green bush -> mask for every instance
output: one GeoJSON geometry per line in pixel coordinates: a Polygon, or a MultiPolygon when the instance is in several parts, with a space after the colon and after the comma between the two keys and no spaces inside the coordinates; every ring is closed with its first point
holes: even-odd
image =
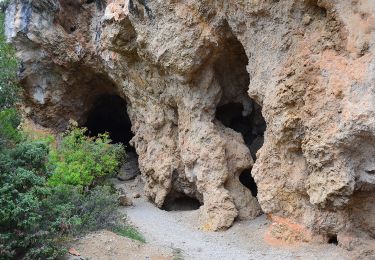
{"type": "MultiPolygon", "coordinates": [[[[17,129],[19,121],[16,109],[8,109],[0,110],[0,139],[2,143],[0,149],[0,259],[54,259],[66,252],[65,247],[66,239],[73,236],[82,235],[89,231],[105,228],[113,228],[118,217],[117,208],[117,196],[111,188],[101,186],[85,191],[82,186],[60,185],[53,187],[48,185],[49,173],[46,165],[51,156],[50,149],[51,144],[50,140],[27,141],[17,129]]],[[[107,137],[99,139],[90,139],[82,136],[83,130],[75,129],[63,139],[63,143],[72,144],[82,143],[75,148],[84,147],[91,147],[95,153],[102,152],[100,156],[106,160],[108,151],[120,156],[124,148],[116,146],[112,148],[107,137]],[[71,136],[75,136],[82,141],[75,140],[71,136]]],[[[58,149],[53,149],[53,153],[59,158],[58,149]]]]}
{"type": "Polygon", "coordinates": [[[54,259],[66,252],[65,247],[66,238],[84,234],[89,231],[105,228],[112,228],[118,216],[117,209],[117,196],[111,188],[104,186],[96,187],[89,191],[83,192],[82,188],[69,185],[61,185],[54,187],[47,185],[47,176],[45,164],[48,156],[48,143],[39,141],[18,143],[13,149],[0,151],[0,259],[13,259],[17,258],[32,259],[54,259]]]}
{"type": "Polygon", "coordinates": [[[91,187],[101,183],[107,177],[112,175],[117,171],[121,164],[125,155],[124,147],[120,144],[110,144],[111,141],[106,133],[97,137],[88,137],[84,134],[88,131],[84,128],[76,128],[74,127],[64,135],[60,146],[56,149],[50,151],[48,166],[52,174],[49,180],[49,185],[56,186],[64,184],[77,185],[87,187],[91,187]]]}
{"type": "Polygon", "coordinates": [[[42,228],[43,221],[47,221],[43,215],[42,200],[51,193],[50,189],[45,186],[46,178],[42,174],[46,172],[43,164],[47,156],[48,152],[47,146],[37,142],[16,145],[13,149],[3,151],[0,155],[0,255],[2,259],[12,259],[24,255],[29,258],[31,258],[30,254],[36,253],[42,257],[50,256],[53,258],[55,253],[58,253],[57,248],[53,246],[53,237],[51,232],[42,228]]]}
{"type": "MultiPolygon", "coordinates": [[[[42,140],[28,141],[24,139],[8,141],[14,144],[6,149],[0,149],[0,259],[55,259],[66,252],[66,242],[72,237],[83,235],[88,232],[104,228],[112,229],[118,227],[117,222],[119,218],[117,196],[113,188],[106,186],[97,186],[90,189],[81,182],[75,183],[80,185],[68,185],[61,180],[55,179],[62,176],[48,174],[51,166],[51,156],[64,160],[56,162],[64,166],[77,160],[89,169],[87,165],[92,166],[101,162],[104,166],[113,167],[119,163],[123,152],[123,147],[109,144],[108,136],[102,136],[98,138],[89,138],[84,136],[84,130],[75,128],[63,138],[61,148],[50,151],[51,144],[50,140],[42,140]],[[92,158],[85,160],[82,156],[78,156],[74,153],[82,154],[92,158]],[[58,185],[49,185],[51,180],[55,180],[58,185]],[[71,152],[74,156],[70,157],[71,152]]],[[[105,176],[110,172],[107,167],[103,174],[94,171],[95,175],[89,175],[99,179],[105,176]]],[[[15,134],[20,134],[14,127],[15,134]]],[[[98,182],[95,178],[91,183],[98,182]]]]}
{"type": "Polygon", "coordinates": [[[44,206],[48,209],[47,218],[52,219],[56,216],[59,218],[54,221],[49,223],[54,229],[59,230],[65,234],[71,236],[82,235],[89,231],[92,231],[104,228],[112,227],[116,222],[118,218],[118,208],[117,195],[111,187],[107,186],[98,186],[89,191],[84,192],[78,187],[70,185],[61,185],[56,187],[52,187],[52,193],[44,202],[44,206]]]}
{"type": "Polygon", "coordinates": [[[17,128],[20,123],[20,118],[16,109],[12,108],[6,108],[8,109],[0,110],[0,150],[11,146],[16,142],[20,141],[22,136],[17,129],[17,128]]]}

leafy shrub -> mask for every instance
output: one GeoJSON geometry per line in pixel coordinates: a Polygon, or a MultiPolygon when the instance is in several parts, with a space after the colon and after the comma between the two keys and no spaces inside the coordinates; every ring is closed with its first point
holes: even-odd
{"type": "MultiPolygon", "coordinates": [[[[68,237],[85,234],[86,232],[103,228],[113,228],[115,221],[118,217],[117,208],[117,195],[108,187],[97,187],[85,192],[81,186],[61,185],[52,188],[48,183],[49,174],[46,165],[50,155],[50,139],[42,140],[28,141],[23,138],[21,133],[16,128],[19,123],[17,111],[13,109],[5,109],[0,112],[0,140],[7,144],[6,149],[0,149],[0,259],[54,259],[66,252],[64,243],[68,237]]],[[[105,159],[108,151],[113,150],[105,145],[109,140],[89,140],[107,149],[105,150],[98,149],[103,152],[100,156],[105,159]]],[[[83,140],[87,140],[81,134],[77,134],[83,140]]],[[[74,132],[82,133],[82,129],[74,132]]],[[[123,150],[119,146],[119,153],[123,150]]]]}
{"type": "MultiPolygon", "coordinates": [[[[23,138],[21,133],[17,129],[19,118],[15,109],[0,110],[0,139],[2,143],[0,149],[0,259],[54,259],[66,252],[64,244],[67,238],[93,230],[107,227],[112,228],[118,216],[117,209],[117,195],[108,187],[97,187],[84,192],[82,187],[77,187],[69,185],[59,185],[55,187],[48,185],[49,174],[46,166],[49,156],[50,139],[30,141],[23,138]]],[[[106,158],[105,150],[101,157],[106,158]]],[[[112,151],[109,147],[106,151],[112,151]]]]}
{"type": "Polygon", "coordinates": [[[47,185],[47,176],[45,164],[48,156],[48,143],[39,141],[18,143],[14,148],[0,153],[0,259],[12,259],[16,258],[35,259],[54,259],[66,251],[63,243],[65,238],[106,227],[111,228],[118,217],[117,208],[117,195],[108,187],[96,187],[84,193],[81,188],[69,185],[61,185],[54,187],[47,185]]]}
{"type": "Polygon", "coordinates": [[[10,146],[16,142],[20,141],[22,136],[21,135],[17,129],[17,128],[20,123],[20,119],[17,110],[13,108],[7,108],[9,109],[0,110],[0,150],[6,148],[10,146]]]}
{"type": "Polygon", "coordinates": [[[49,188],[45,187],[46,177],[36,173],[46,173],[43,164],[48,152],[47,146],[39,143],[29,143],[25,144],[21,144],[10,150],[4,150],[0,155],[0,257],[6,259],[11,259],[21,255],[36,252],[41,256],[54,256],[54,252],[59,252],[51,245],[53,239],[48,231],[41,228],[42,223],[45,219],[43,216],[42,201],[50,192],[49,188]]]}
{"type": "Polygon", "coordinates": [[[111,187],[107,186],[98,186],[89,191],[84,192],[78,187],[70,185],[59,185],[59,186],[51,188],[53,192],[44,202],[45,208],[49,209],[46,217],[51,218],[55,216],[60,216],[55,221],[49,223],[53,228],[71,236],[81,235],[87,232],[109,227],[115,224],[119,216],[117,209],[118,209],[117,195],[111,187]]]}
{"type": "Polygon", "coordinates": [[[77,128],[75,127],[66,133],[62,140],[61,144],[57,149],[53,149],[50,153],[48,165],[52,175],[49,180],[49,185],[56,186],[64,184],[77,185],[88,187],[94,186],[102,182],[106,177],[110,176],[116,172],[120,166],[124,157],[125,153],[124,147],[120,144],[110,144],[110,140],[108,134],[103,134],[96,137],[88,137],[84,134],[88,131],[84,128],[77,128]]]}

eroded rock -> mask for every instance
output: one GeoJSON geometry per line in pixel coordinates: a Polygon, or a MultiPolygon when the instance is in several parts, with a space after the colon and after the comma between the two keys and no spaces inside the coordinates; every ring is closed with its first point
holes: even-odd
{"type": "MultiPolygon", "coordinates": [[[[305,240],[315,236],[327,238],[338,233],[360,230],[371,239],[375,237],[375,225],[373,221],[375,186],[375,121],[373,117],[375,108],[375,53],[374,49],[375,4],[372,0],[356,1],[323,0],[251,1],[153,1],[119,0],[107,1],[106,8],[99,8],[95,4],[77,0],[40,0],[27,1],[15,0],[7,10],[7,36],[16,46],[22,62],[22,83],[26,92],[24,106],[27,116],[41,125],[61,132],[72,118],[84,126],[93,103],[104,95],[117,95],[125,100],[135,136],[131,141],[139,157],[139,165],[145,185],[145,193],[158,207],[162,207],[166,197],[175,194],[183,194],[201,201],[201,226],[207,230],[218,230],[230,227],[236,218],[255,218],[262,211],[273,216],[276,226],[284,227],[288,223],[302,227],[309,236],[305,240]],[[257,185],[257,200],[238,180],[244,170],[250,170],[257,185]],[[250,117],[241,125],[234,126],[230,121],[241,122],[240,117],[250,117]],[[224,111],[237,114],[217,115],[224,106],[224,111]],[[277,223],[277,219],[288,219],[284,224],[277,223]]],[[[287,231],[285,237],[300,237],[287,231]]]]}

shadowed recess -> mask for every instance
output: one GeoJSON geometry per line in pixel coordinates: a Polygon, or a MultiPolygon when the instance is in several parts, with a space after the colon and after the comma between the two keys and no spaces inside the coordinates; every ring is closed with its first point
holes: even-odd
{"type": "Polygon", "coordinates": [[[167,197],[162,207],[163,210],[170,211],[187,211],[196,210],[200,208],[201,204],[197,199],[189,197],[189,196],[179,193],[176,197],[167,196],[167,197]]]}
{"type": "MultiPolygon", "coordinates": [[[[219,121],[226,127],[230,128],[239,133],[241,133],[245,143],[248,148],[253,159],[255,162],[257,151],[262,147],[264,140],[264,133],[266,129],[266,123],[262,115],[262,109],[247,93],[251,79],[247,69],[249,61],[244,48],[240,41],[230,31],[228,38],[223,46],[222,52],[214,64],[215,77],[221,87],[221,98],[216,109],[215,117],[219,121]]],[[[247,169],[240,174],[239,178],[240,182],[251,191],[253,196],[257,196],[257,186],[251,174],[251,169],[247,169]]]]}
{"type": "Polygon", "coordinates": [[[338,242],[337,235],[329,235],[328,240],[328,242],[329,244],[338,245],[338,242]]]}
{"type": "Polygon", "coordinates": [[[266,129],[266,124],[263,117],[261,113],[261,107],[253,101],[251,99],[251,113],[246,114],[243,105],[240,103],[229,103],[221,106],[217,108],[216,113],[216,118],[224,124],[224,126],[228,127],[242,134],[243,138],[251,153],[253,159],[256,160],[256,154],[263,144],[264,140],[264,133],[266,129]]]}
{"type": "Polygon", "coordinates": [[[244,170],[239,177],[239,179],[242,185],[243,185],[250,190],[253,196],[256,197],[258,192],[257,186],[251,174],[251,170],[247,169],[249,170],[244,170]]]}
{"type": "Polygon", "coordinates": [[[126,147],[126,151],[134,151],[134,148],[129,145],[129,141],[133,138],[134,135],[131,130],[131,122],[127,113],[127,105],[125,100],[120,97],[116,95],[102,95],[94,102],[93,106],[89,112],[86,123],[84,126],[88,128],[89,134],[91,136],[96,136],[103,133],[108,132],[113,143],[123,143],[126,147]]]}

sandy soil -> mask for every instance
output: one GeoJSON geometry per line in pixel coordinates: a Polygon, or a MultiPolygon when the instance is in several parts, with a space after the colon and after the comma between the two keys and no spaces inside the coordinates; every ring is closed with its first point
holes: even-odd
{"type": "Polygon", "coordinates": [[[190,260],[219,260],[284,259],[331,259],[340,260],[351,259],[348,252],[332,244],[319,245],[303,244],[296,246],[280,246],[270,245],[265,242],[264,236],[270,223],[263,215],[251,221],[237,221],[229,230],[221,232],[204,232],[198,229],[198,210],[182,211],[166,211],[157,208],[144,197],[142,193],[142,183],[138,180],[125,182],[115,181],[116,185],[126,191],[128,196],[132,197],[137,193],[141,194],[140,198],[132,198],[134,206],[120,208],[127,216],[127,221],[136,226],[146,239],[147,243],[145,244],[122,237],[108,231],[94,232],[79,241],[73,246],[82,256],[70,259],[84,259],[115,260],[119,259],[130,260],[148,259],[155,260],[179,260],[183,259],[190,260]]]}
{"type": "Polygon", "coordinates": [[[174,260],[174,254],[173,250],[167,247],[157,246],[147,243],[146,244],[117,235],[112,232],[104,230],[92,233],[79,240],[73,247],[80,255],[79,257],[71,256],[67,258],[70,260],[77,260],[81,259],[90,260],[88,259],[97,260],[118,260],[122,259],[127,260],[145,259],[152,260],[174,260]]]}
{"type": "MultiPolygon", "coordinates": [[[[183,259],[222,259],[234,260],[247,259],[245,260],[255,259],[350,259],[348,252],[332,244],[318,245],[303,244],[298,246],[279,247],[268,245],[264,240],[264,235],[270,222],[263,215],[252,221],[239,221],[235,223],[233,227],[226,231],[222,232],[204,232],[198,229],[198,210],[188,211],[165,211],[157,208],[142,196],[137,199],[133,198],[134,206],[128,207],[122,209],[127,215],[130,222],[137,227],[144,235],[148,244],[165,248],[172,248],[175,252],[179,252],[183,259]]],[[[116,183],[125,189],[131,197],[135,193],[142,193],[142,184],[138,181],[132,181],[128,182],[116,183]]]]}

